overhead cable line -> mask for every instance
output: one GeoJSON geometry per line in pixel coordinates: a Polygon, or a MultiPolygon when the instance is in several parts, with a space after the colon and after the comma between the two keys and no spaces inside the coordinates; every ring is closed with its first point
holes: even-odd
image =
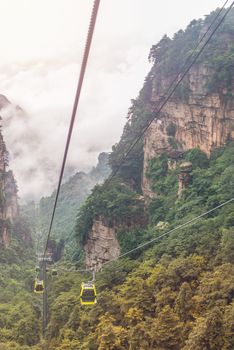
{"type": "MultiPolygon", "coordinates": [[[[103,267],[109,264],[117,261],[122,258],[127,256],[134,252],[151,244],[154,243],[162,238],[171,234],[172,233],[193,223],[207,215],[215,211],[220,208],[225,206],[233,201],[234,201],[234,197],[217,206],[203,213],[184,223],[179,225],[172,229],[160,235],[159,236],[145,242],[126,252],[122,254],[118,257],[116,259],[114,258],[102,264],[103,267]]],[[[92,272],[92,269],[85,269],[71,270],[63,269],[63,271],[70,272],[92,272]]]]}
{"type": "Polygon", "coordinates": [[[234,197],[217,206],[216,207],[209,210],[180,225],[179,225],[172,229],[162,234],[161,235],[150,240],[141,244],[134,248],[120,255],[117,259],[113,259],[108,261],[102,264],[104,265],[101,266],[105,266],[111,263],[111,262],[115,262],[120,259],[138,250],[155,242],[161,239],[161,238],[170,234],[173,232],[185,227],[194,222],[214,211],[234,201],[234,197]]]}
{"type": "MultiPolygon", "coordinates": [[[[109,184],[119,171],[121,167],[126,160],[128,156],[135,147],[139,141],[162,110],[163,108],[174,93],[177,88],[186,75],[199,58],[201,54],[216,32],[225,19],[228,14],[231,10],[234,4],[234,1],[233,1],[211,33],[208,37],[204,44],[202,46],[199,51],[194,57],[188,67],[187,67],[183,73],[181,72],[178,74],[176,78],[177,82],[173,88],[169,87],[168,91],[170,91],[168,95],[159,107],[154,111],[155,115],[151,118],[145,127],[143,127],[143,128],[129,147],[127,151],[125,152],[120,160],[119,164],[115,170],[114,170],[110,176],[105,182],[103,186],[105,187],[109,184]]],[[[225,2],[224,6],[227,3],[225,2]]],[[[216,16],[215,20],[218,17],[216,16]]],[[[195,49],[194,52],[196,51],[195,49]]]]}
{"type": "Polygon", "coordinates": [[[86,68],[87,63],[90,50],[93,34],[95,26],[100,0],[94,0],[93,8],[90,21],[89,28],[84,51],[83,56],[77,88],[70,122],[66,143],[62,164],[60,172],[58,184],[52,213],[48,234],[45,246],[44,255],[43,257],[45,258],[51,233],[54,218],[57,204],[61,185],[68,152],[74,124],[78,105],[80,97],[82,86],[86,68]]]}

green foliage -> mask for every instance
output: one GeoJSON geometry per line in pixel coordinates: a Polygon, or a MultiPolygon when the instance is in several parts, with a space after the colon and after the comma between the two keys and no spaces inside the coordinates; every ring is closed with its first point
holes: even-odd
{"type": "Polygon", "coordinates": [[[218,55],[214,57],[210,63],[211,68],[214,70],[214,74],[210,78],[207,83],[207,87],[210,92],[215,92],[219,93],[223,96],[228,97],[233,97],[233,87],[234,77],[233,73],[234,67],[234,45],[228,48],[225,52],[218,55]]]}
{"type": "Polygon", "coordinates": [[[198,168],[196,167],[203,168],[207,168],[209,164],[208,158],[207,155],[198,148],[193,148],[193,149],[186,152],[185,157],[186,160],[191,162],[194,168],[198,168]]]}
{"type": "Polygon", "coordinates": [[[160,221],[164,221],[167,214],[167,211],[166,200],[164,196],[158,196],[150,202],[149,206],[149,210],[151,221],[152,223],[156,223],[160,221]]]}
{"type": "MultiPolygon", "coordinates": [[[[61,295],[57,295],[53,304],[49,329],[55,331],[54,337],[51,332],[47,347],[50,350],[49,344],[53,344],[52,340],[56,336],[57,342],[56,349],[79,344],[83,344],[82,349],[143,349],[147,348],[151,350],[158,348],[189,349],[217,349],[226,344],[224,349],[231,349],[230,345],[233,340],[233,324],[232,320],[233,309],[230,297],[233,285],[234,269],[230,264],[224,265],[210,269],[204,257],[196,255],[185,258],[178,258],[165,266],[152,260],[142,262],[129,271],[124,280],[111,280],[110,271],[103,271],[98,277],[98,303],[95,307],[83,309],[78,302],[76,286],[80,280],[80,276],[75,276],[69,290],[61,295]]],[[[123,261],[117,268],[117,274],[121,274],[121,268],[125,266],[123,261]]],[[[58,280],[55,284],[59,285],[64,282],[58,280]]],[[[116,272],[112,267],[112,273],[116,272]]]]}
{"type": "Polygon", "coordinates": [[[189,56],[197,41],[201,30],[203,25],[202,20],[197,20],[199,21],[194,21],[187,27],[185,31],[180,30],[174,35],[173,39],[169,39],[166,35],[161,39],[158,44],[152,46],[150,53],[150,58],[154,63],[154,69],[155,69],[166,76],[171,76],[179,72],[183,66],[185,61],[189,56]]]}
{"type": "Polygon", "coordinates": [[[1,312],[0,321],[0,349],[23,349],[30,349],[26,346],[30,346],[38,343],[41,330],[41,326],[39,322],[40,314],[40,301],[33,295],[31,287],[33,280],[33,275],[32,270],[28,268],[29,261],[22,264],[19,259],[18,264],[1,264],[0,285],[1,283],[0,304],[0,314],[1,312]]]}
{"type": "MultiPolygon", "coordinates": [[[[123,229],[118,232],[118,241],[120,245],[121,249],[121,252],[124,253],[127,251],[131,250],[132,248],[137,246],[144,241],[145,241],[149,238],[149,234],[140,226],[136,226],[132,228],[127,228],[123,229]]],[[[135,253],[134,257],[136,258],[136,256],[140,253],[135,253]]]]}
{"type": "Polygon", "coordinates": [[[82,244],[84,244],[87,238],[88,233],[91,228],[95,218],[100,218],[110,226],[116,225],[117,226],[126,223],[131,223],[135,217],[138,221],[143,213],[143,207],[138,195],[126,185],[117,181],[113,181],[110,185],[105,187],[98,185],[94,188],[92,192],[79,212],[77,222],[76,229],[77,235],[82,244]]]}
{"type": "Polygon", "coordinates": [[[155,179],[163,177],[167,174],[168,168],[168,158],[166,153],[163,153],[157,158],[150,159],[147,171],[147,176],[155,179]]]}
{"type": "Polygon", "coordinates": [[[209,313],[208,313],[207,317],[202,319],[198,319],[196,326],[193,331],[190,335],[185,347],[182,348],[185,350],[197,350],[202,349],[206,350],[210,349],[211,350],[221,349],[224,343],[223,336],[224,331],[223,328],[223,317],[222,313],[219,308],[215,308],[209,313]]]}
{"type": "Polygon", "coordinates": [[[150,211],[152,214],[152,208],[157,207],[159,202],[167,199],[164,197],[161,198],[160,195],[166,195],[168,194],[173,196],[177,192],[177,188],[178,182],[177,180],[178,168],[172,169],[168,169],[168,163],[169,159],[166,153],[162,153],[159,157],[151,159],[149,163],[146,175],[150,180],[152,185],[152,190],[158,194],[157,198],[150,203],[150,211]]]}
{"type": "MultiPolygon", "coordinates": [[[[193,20],[184,31],[180,29],[171,40],[165,35],[157,44],[152,46],[149,56],[149,60],[154,63],[151,74],[156,73],[172,79],[177,74],[180,72],[189,57],[194,57],[197,53],[194,49],[203,33],[213,20],[219,10],[218,8],[203,20],[193,20]]],[[[234,47],[232,44],[234,32],[233,20],[234,16],[234,11],[231,11],[225,21],[220,27],[218,31],[209,44],[209,50],[204,50],[201,56],[199,57],[198,62],[209,68],[209,78],[206,84],[207,93],[216,92],[227,98],[232,98],[234,57],[234,47]]],[[[176,97],[186,101],[188,100],[190,92],[188,79],[184,79],[182,83],[177,87],[175,94],[176,97]]]]}
{"type": "Polygon", "coordinates": [[[233,228],[234,226],[234,222],[229,230],[225,229],[224,228],[222,232],[221,245],[221,250],[220,255],[222,259],[223,262],[228,262],[234,264],[234,232],[233,228]]]}
{"type": "Polygon", "coordinates": [[[150,87],[150,91],[152,91],[151,82],[151,78],[147,76],[144,86],[136,100],[132,100],[132,105],[129,109],[127,120],[120,140],[117,144],[112,147],[112,151],[110,155],[109,161],[113,172],[118,171],[118,176],[137,190],[140,190],[141,184],[141,178],[143,167],[143,144],[141,137],[138,142],[128,155],[124,163],[120,166],[121,161],[125,156],[129,149],[139,136],[146,125],[153,115],[151,109],[148,107],[146,102],[150,100],[150,97],[148,92],[150,87]]]}

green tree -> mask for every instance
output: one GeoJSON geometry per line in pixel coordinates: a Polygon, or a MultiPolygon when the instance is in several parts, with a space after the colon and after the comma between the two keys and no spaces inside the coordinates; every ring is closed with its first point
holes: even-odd
{"type": "Polygon", "coordinates": [[[224,331],[224,343],[223,350],[232,350],[234,347],[234,302],[232,302],[229,306],[225,308],[224,321],[223,327],[224,331]]]}
{"type": "Polygon", "coordinates": [[[224,342],[223,316],[223,315],[219,308],[215,307],[212,311],[210,311],[205,319],[201,318],[197,319],[196,324],[189,336],[188,340],[182,350],[197,350],[201,349],[206,350],[213,350],[222,349],[224,342]]]}
{"type": "Polygon", "coordinates": [[[156,347],[166,348],[178,350],[182,347],[180,346],[181,342],[181,333],[184,325],[180,322],[179,318],[167,304],[157,316],[157,318],[153,319],[152,322],[150,332],[151,345],[152,349],[156,347]]]}
{"type": "Polygon", "coordinates": [[[187,282],[183,282],[183,283],[180,288],[179,292],[175,301],[175,311],[179,316],[182,321],[185,322],[192,319],[192,305],[193,304],[192,299],[192,291],[190,286],[187,282]]]}

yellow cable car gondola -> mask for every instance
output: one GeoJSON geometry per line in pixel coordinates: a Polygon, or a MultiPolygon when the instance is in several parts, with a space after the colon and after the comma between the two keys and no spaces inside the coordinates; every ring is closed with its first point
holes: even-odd
{"type": "Polygon", "coordinates": [[[42,294],[44,291],[44,281],[42,280],[35,279],[34,286],[34,291],[35,293],[42,294]]]}
{"type": "Polygon", "coordinates": [[[97,301],[96,294],[97,296],[95,285],[93,282],[88,282],[86,283],[82,282],[81,287],[80,298],[82,306],[83,305],[92,305],[96,303],[97,303],[97,301]]]}

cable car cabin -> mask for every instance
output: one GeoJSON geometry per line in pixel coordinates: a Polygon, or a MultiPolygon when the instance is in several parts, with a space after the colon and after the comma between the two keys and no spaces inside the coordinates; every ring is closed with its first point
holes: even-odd
{"type": "Polygon", "coordinates": [[[44,284],[43,280],[37,280],[36,278],[34,285],[34,292],[40,294],[44,292],[44,284]]]}
{"type": "Polygon", "coordinates": [[[94,283],[90,282],[86,283],[82,282],[81,287],[80,298],[82,306],[83,305],[92,305],[96,303],[97,303],[96,293],[96,289],[94,283]]]}

